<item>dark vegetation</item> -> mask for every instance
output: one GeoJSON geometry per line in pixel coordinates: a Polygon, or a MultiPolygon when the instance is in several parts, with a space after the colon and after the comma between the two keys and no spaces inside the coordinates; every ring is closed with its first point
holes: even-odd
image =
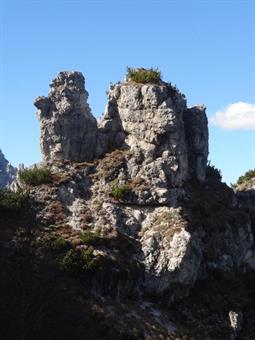
{"type": "Polygon", "coordinates": [[[42,184],[46,184],[51,182],[51,174],[50,170],[44,167],[39,167],[35,166],[32,168],[28,168],[19,171],[19,177],[21,182],[27,185],[32,186],[37,186],[42,184]]]}
{"type": "Polygon", "coordinates": [[[222,179],[222,175],[220,170],[215,167],[215,166],[210,164],[210,162],[209,162],[206,169],[206,178],[209,179],[215,179],[221,181],[222,179]]]}
{"type": "Polygon", "coordinates": [[[0,211],[6,210],[5,211],[9,210],[16,211],[20,210],[24,205],[28,198],[28,195],[20,190],[16,192],[14,192],[6,190],[1,190],[0,193],[0,211]]]}
{"type": "MultiPolygon", "coordinates": [[[[238,226],[248,222],[249,219],[244,209],[236,207],[233,207],[234,197],[234,191],[225,184],[219,181],[218,170],[215,174],[213,171],[213,176],[207,178],[205,183],[200,183],[197,181],[192,181],[185,186],[187,195],[183,201],[183,207],[186,214],[190,215],[192,223],[191,228],[194,224],[194,228],[205,228],[206,233],[208,236],[208,242],[213,243],[217,248],[217,241],[218,243],[218,247],[221,242],[225,242],[220,238],[220,234],[230,223],[234,230],[238,230],[238,226]],[[219,231],[219,239],[215,238],[215,239],[209,238],[212,231],[216,236],[219,231]]],[[[208,247],[204,250],[210,252],[210,247],[208,247]]],[[[215,250],[215,254],[219,251],[215,250]]]]}
{"type": "MultiPolygon", "coordinates": [[[[191,330],[196,340],[213,339],[230,339],[229,328],[229,324],[225,321],[230,310],[243,311],[246,317],[243,323],[242,331],[236,339],[239,340],[248,340],[253,339],[255,332],[255,325],[254,321],[255,313],[255,297],[254,282],[255,278],[254,273],[235,273],[218,271],[212,270],[206,280],[201,279],[197,281],[189,297],[176,304],[176,315],[182,315],[180,322],[180,326],[191,330]],[[187,314],[182,314],[182,310],[189,310],[193,317],[189,318],[187,314]]],[[[186,339],[191,340],[190,336],[186,339]]]]}
{"type": "Polygon", "coordinates": [[[60,268],[65,271],[80,279],[86,278],[86,276],[91,269],[95,266],[95,259],[93,255],[93,250],[92,246],[87,248],[77,249],[72,249],[68,250],[64,257],[60,260],[60,268]]]}
{"type": "MultiPolygon", "coordinates": [[[[137,339],[131,335],[123,334],[115,329],[109,320],[109,324],[101,309],[97,309],[95,300],[91,300],[90,287],[95,270],[97,272],[96,281],[106,282],[107,275],[111,281],[115,274],[117,280],[128,280],[131,274],[136,277],[135,266],[128,268],[124,262],[115,265],[113,261],[101,261],[98,268],[97,258],[93,254],[95,243],[99,242],[100,238],[99,234],[88,231],[80,236],[83,244],[77,247],[60,235],[52,238],[50,232],[42,232],[35,222],[31,202],[20,200],[21,193],[1,193],[0,210],[4,209],[5,214],[0,213],[0,269],[1,273],[0,288],[0,339],[7,340],[106,340],[114,339],[121,340],[128,339],[137,339]]],[[[126,252],[125,242],[117,240],[120,252],[126,252]]]]}
{"type": "Polygon", "coordinates": [[[145,84],[149,83],[156,84],[160,84],[161,80],[161,74],[159,70],[157,69],[152,68],[148,69],[142,68],[133,68],[127,67],[127,79],[128,81],[132,81],[136,83],[140,83],[145,84]]]}
{"type": "Polygon", "coordinates": [[[243,175],[238,178],[236,185],[240,185],[246,182],[247,182],[253,178],[255,178],[255,169],[250,169],[252,170],[249,170],[243,175]]]}
{"type": "Polygon", "coordinates": [[[127,185],[114,185],[112,188],[111,195],[117,200],[125,199],[124,198],[129,189],[129,186],[127,185]]]}
{"type": "Polygon", "coordinates": [[[21,233],[17,228],[12,242],[9,242],[9,247],[1,247],[0,268],[1,272],[0,291],[1,304],[0,309],[0,317],[1,339],[6,340],[16,340],[20,339],[29,340],[39,339],[37,340],[104,339],[99,329],[94,327],[96,317],[91,310],[86,293],[86,283],[85,276],[81,276],[82,281],[76,280],[72,277],[73,273],[84,272],[87,267],[86,262],[87,258],[76,254],[75,250],[72,250],[72,256],[68,256],[70,251],[60,253],[54,250],[50,251],[48,247],[36,247],[34,242],[35,230],[24,229],[21,233]],[[74,261],[77,257],[80,262],[74,261]]]}
{"type": "Polygon", "coordinates": [[[60,237],[54,239],[50,241],[50,247],[51,247],[53,251],[60,252],[66,250],[70,248],[70,243],[64,239],[64,238],[60,236],[60,237]]]}
{"type": "Polygon", "coordinates": [[[94,245],[98,244],[101,238],[99,232],[94,232],[94,233],[90,231],[84,231],[80,236],[81,241],[87,245],[94,245]]]}

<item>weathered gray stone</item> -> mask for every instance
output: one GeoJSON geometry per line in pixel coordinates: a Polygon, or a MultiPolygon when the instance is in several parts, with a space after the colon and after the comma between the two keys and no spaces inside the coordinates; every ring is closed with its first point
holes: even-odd
{"type": "Polygon", "coordinates": [[[89,106],[87,102],[88,94],[84,87],[85,81],[83,75],[79,72],[60,72],[56,78],[52,81],[51,90],[48,97],[39,97],[34,101],[37,108],[37,115],[40,122],[41,132],[40,143],[44,161],[52,161],[64,159],[78,162],[92,160],[95,156],[97,133],[97,124],[96,120],[92,115],[89,106]]]}
{"type": "MultiPolygon", "coordinates": [[[[180,188],[188,177],[188,166],[187,149],[183,117],[183,112],[186,108],[186,101],[184,96],[169,84],[163,83],[160,85],[149,85],[137,84],[127,82],[110,86],[109,95],[109,101],[106,108],[105,114],[99,124],[99,130],[105,137],[105,144],[108,148],[129,148],[132,155],[128,163],[128,177],[132,178],[139,177],[143,178],[145,182],[150,183],[151,189],[151,201],[157,200],[161,203],[171,202],[174,203],[179,195],[174,188],[180,188]],[[171,187],[174,192],[171,192],[171,187]]],[[[144,199],[148,204],[148,198],[144,199]]]]}
{"type": "MultiPolygon", "coordinates": [[[[140,278],[142,290],[159,295],[166,294],[171,302],[186,294],[196,281],[198,276],[215,269],[223,271],[234,270],[244,267],[251,269],[255,267],[254,237],[250,217],[235,210],[234,193],[221,183],[207,184],[212,191],[209,195],[204,185],[208,152],[208,133],[207,120],[204,106],[187,107],[185,97],[170,84],[162,82],[158,85],[152,84],[139,84],[128,82],[118,83],[110,87],[108,101],[104,115],[98,124],[91,114],[87,101],[87,93],[84,88],[84,78],[79,72],[62,72],[53,80],[51,92],[47,98],[39,97],[36,101],[41,128],[41,145],[45,160],[52,163],[52,169],[68,179],[60,184],[56,194],[67,215],[65,221],[73,230],[80,231],[89,226],[108,234],[122,235],[136,241],[132,256],[143,264],[144,271],[144,280],[140,278]],[[212,210],[222,204],[220,198],[224,194],[227,201],[218,218],[212,218],[208,206],[212,210]],[[116,198],[112,193],[113,187],[126,188],[122,197],[116,198]],[[191,179],[197,179],[195,191],[183,185],[191,179]],[[210,202],[196,202],[197,197],[196,189],[210,202]],[[94,159],[98,161],[79,165],[75,163],[94,159]],[[83,216],[90,213],[93,223],[87,221],[83,216]],[[216,202],[212,203],[211,194],[215,194],[216,202]],[[57,163],[57,159],[74,161],[57,163]],[[186,208],[181,198],[189,202],[186,208]]],[[[114,254],[112,249],[104,250],[108,255],[114,254]]]]}
{"type": "MultiPolygon", "coordinates": [[[[147,273],[145,285],[149,292],[156,292],[161,294],[170,290],[173,286],[178,287],[177,294],[181,295],[181,290],[183,290],[182,294],[186,294],[186,290],[190,288],[196,281],[202,257],[202,245],[198,233],[191,233],[186,230],[187,224],[184,223],[180,213],[180,209],[163,207],[156,209],[148,215],[142,225],[141,234],[141,243],[144,256],[144,261],[147,273]]],[[[176,296],[173,289],[170,295],[174,300],[176,296]]]]}
{"type": "Polygon", "coordinates": [[[17,172],[17,169],[10,164],[6,159],[4,155],[0,149],[0,189],[2,189],[11,185],[11,184],[14,180],[17,172]]]}
{"type": "Polygon", "coordinates": [[[236,339],[238,335],[242,328],[243,318],[243,313],[240,311],[235,311],[231,310],[229,313],[230,328],[231,327],[233,331],[233,332],[231,335],[231,340],[232,340],[236,339]]]}
{"type": "Polygon", "coordinates": [[[87,103],[88,94],[84,87],[84,78],[80,72],[60,72],[51,85],[51,90],[48,97],[38,97],[35,102],[41,127],[41,147],[44,160],[53,161],[61,159],[81,162],[100,157],[117,148],[128,148],[133,154],[128,164],[128,172],[131,179],[136,176],[147,177],[149,181],[152,177],[157,178],[154,197],[158,197],[156,192],[160,193],[161,202],[170,202],[174,194],[167,189],[180,188],[189,177],[195,177],[202,181],[204,180],[208,151],[208,136],[207,121],[204,107],[198,107],[187,109],[185,96],[170,84],[162,82],[158,85],[152,84],[138,84],[127,82],[111,85],[109,92],[109,98],[104,116],[99,123],[99,129],[87,103]]]}

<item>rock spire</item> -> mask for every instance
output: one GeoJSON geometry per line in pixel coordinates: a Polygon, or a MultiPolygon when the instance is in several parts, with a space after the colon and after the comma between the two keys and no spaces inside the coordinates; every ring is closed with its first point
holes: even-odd
{"type": "Polygon", "coordinates": [[[60,72],[52,82],[49,97],[37,97],[35,104],[41,128],[41,137],[40,142],[44,160],[52,162],[56,160],[67,160],[79,162],[90,161],[118,148],[129,148],[135,155],[133,164],[130,168],[130,176],[135,176],[144,172],[158,174],[158,186],[164,190],[163,182],[172,187],[180,187],[190,176],[204,181],[208,152],[208,135],[207,120],[204,106],[198,106],[191,108],[187,108],[185,96],[169,83],[161,82],[157,84],[143,84],[126,81],[111,86],[109,90],[109,97],[104,116],[98,124],[92,114],[87,101],[88,93],[85,89],[85,81],[83,75],[79,72],[60,72]]]}

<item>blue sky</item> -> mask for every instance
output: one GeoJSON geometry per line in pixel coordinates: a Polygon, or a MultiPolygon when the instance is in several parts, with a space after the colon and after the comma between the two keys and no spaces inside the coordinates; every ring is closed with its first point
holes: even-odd
{"type": "MultiPolygon", "coordinates": [[[[10,161],[15,165],[22,163],[28,165],[41,160],[39,145],[39,128],[33,104],[34,99],[39,95],[47,95],[51,79],[61,70],[79,70],[86,76],[86,87],[90,94],[89,100],[94,116],[100,116],[106,104],[106,92],[110,82],[115,82],[123,79],[127,66],[138,67],[157,67],[161,70],[164,80],[173,82],[187,97],[189,106],[203,102],[207,107],[208,118],[214,115],[216,111],[223,110],[227,105],[242,102],[255,105],[255,2],[251,0],[213,0],[188,1],[154,0],[110,0],[80,1],[50,0],[24,1],[0,0],[1,41],[0,46],[0,147],[10,161]]],[[[219,126],[210,124],[210,152],[209,159],[223,172],[223,179],[229,183],[235,181],[237,177],[248,169],[255,167],[255,129],[224,129],[219,126]]]]}

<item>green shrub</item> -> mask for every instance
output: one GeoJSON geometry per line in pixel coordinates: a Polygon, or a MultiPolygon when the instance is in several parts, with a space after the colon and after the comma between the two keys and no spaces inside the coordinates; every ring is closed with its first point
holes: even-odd
{"type": "Polygon", "coordinates": [[[62,237],[59,237],[55,239],[50,242],[50,245],[53,250],[58,252],[59,251],[65,250],[69,247],[69,243],[62,237]]]}
{"type": "Polygon", "coordinates": [[[3,210],[4,209],[18,210],[22,208],[25,202],[28,197],[28,194],[21,191],[14,192],[6,190],[1,190],[0,193],[0,206],[3,210]]]}
{"type": "Polygon", "coordinates": [[[129,189],[129,186],[127,185],[123,185],[121,186],[113,186],[112,189],[111,194],[114,198],[118,200],[123,199],[125,195],[129,189]]]}
{"type": "Polygon", "coordinates": [[[157,69],[149,68],[151,69],[139,68],[131,68],[127,67],[127,74],[126,76],[128,81],[132,81],[138,83],[146,84],[148,83],[159,84],[161,81],[161,74],[159,70],[157,69]]]}
{"type": "Polygon", "coordinates": [[[36,166],[30,169],[26,169],[19,171],[19,177],[21,182],[27,185],[36,186],[43,184],[46,184],[51,182],[51,173],[49,169],[42,167],[39,168],[36,166]]]}
{"type": "Polygon", "coordinates": [[[239,177],[236,184],[238,185],[243,184],[243,183],[248,181],[254,177],[255,177],[255,169],[251,169],[247,171],[244,175],[239,177]]]}
{"type": "Polygon", "coordinates": [[[91,247],[86,248],[88,249],[70,249],[66,254],[60,261],[60,268],[65,271],[71,273],[75,275],[81,275],[85,274],[94,267],[95,261],[93,254],[93,248],[91,247]]]}
{"type": "Polygon", "coordinates": [[[97,232],[94,233],[90,231],[86,231],[84,232],[80,235],[80,237],[81,241],[86,244],[89,245],[94,245],[98,243],[101,237],[100,238],[100,234],[101,233],[97,232]]]}
{"type": "Polygon", "coordinates": [[[210,162],[207,166],[206,171],[206,175],[207,179],[215,179],[221,181],[222,179],[221,171],[214,166],[215,165],[210,165],[210,162]]]}

